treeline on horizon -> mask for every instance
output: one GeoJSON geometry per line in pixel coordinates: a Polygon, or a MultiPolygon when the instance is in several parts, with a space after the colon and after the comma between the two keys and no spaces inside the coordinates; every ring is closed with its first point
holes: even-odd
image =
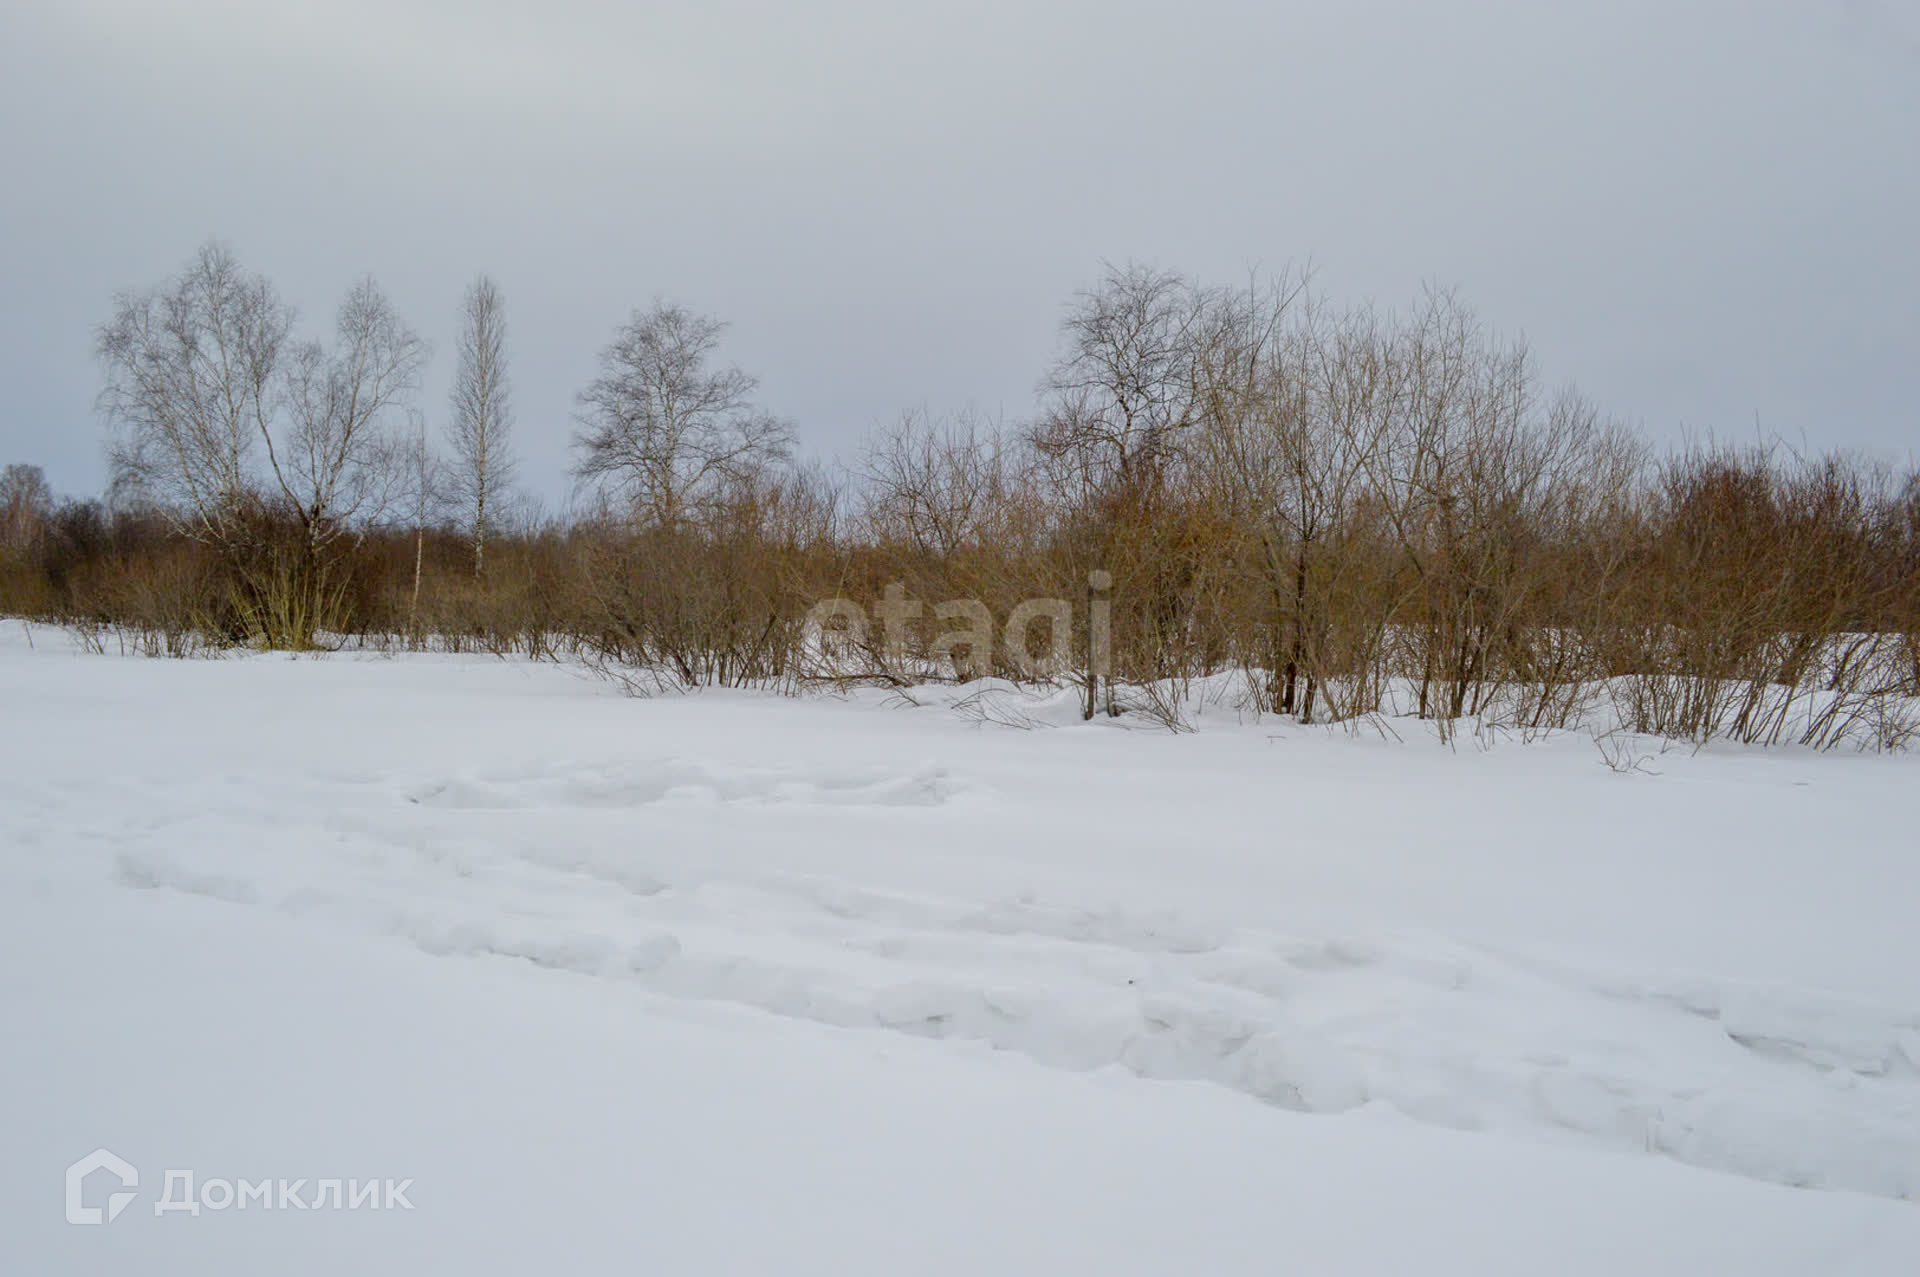
{"type": "Polygon", "coordinates": [[[466,295],[453,393],[440,429],[428,430],[417,399],[427,349],[369,278],[352,287],[327,341],[303,339],[274,287],[215,243],[159,287],[121,294],[97,336],[114,482],[105,498],[56,501],[35,466],[14,464],[0,478],[0,612],[67,625],[87,644],[182,656],[243,646],[298,650],[338,645],[510,653],[583,661],[636,689],[1035,677],[1006,653],[941,644],[937,602],[971,599],[1001,620],[1027,598],[1073,600],[1072,661],[1042,676],[1086,682],[1088,573],[1111,573],[1111,676],[1086,690],[1087,712],[1146,711],[1178,726],[1180,690],[1230,672],[1251,710],[1328,723],[1413,712],[1449,736],[1465,723],[1531,732],[1579,725],[1605,705],[1625,728],[1680,739],[1898,748],[1912,738],[1920,686],[1920,475],[1854,455],[1702,440],[1660,452],[1572,389],[1544,386],[1526,345],[1491,334],[1453,293],[1431,289],[1405,312],[1334,305],[1297,273],[1225,288],[1141,266],[1112,267],[1070,304],[1031,419],[1013,426],[912,412],[872,434],[844,466],[801,459],[791,425],[757,403],[755,379],[722,359],[723,323],[664,302],[634,312],[601,352],[597,377],[579,393],[573,442],[580,508],[566,517],[533,516],[516,496],[505,301],[484,276],[466,295]],[[807,615],[822,599],[878,600],[890,584],[927,605],[902,643],[824,644],[807,615]]]}

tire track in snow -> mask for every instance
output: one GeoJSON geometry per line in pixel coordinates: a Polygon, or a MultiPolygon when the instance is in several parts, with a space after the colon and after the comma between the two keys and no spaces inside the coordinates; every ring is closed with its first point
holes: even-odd
{"type": "MultiPolygon", "coordinates": [[[[1589,973],[1423,937],[1303,937],[1209,926],[1173,915],[1057,904],[1032,896],[987,901],[899,891],[792,872],[728,872],[690,862],[667,871],[612,852],[548,846],[460,851],[362,819],[333,822],[334,839],[271,858],[213,847],[120,853],[113,873],[127,887],[184,892],[401,938],[438,957],[502,957],[597,979],[627,982],[653,996],[737,1005],[824,1025],[983,1045],[1064,1069],[1120,1068],[1146,1078],[1211,1082],[1289,1109],[1332,1114],[1379,1102],[1417,1120],[1463,1129],[1639,1150],[1760,1180],[1910,1199],[1920,1197],[1920,1015],[1797,991],[1698,980],[1662,982],[1589,973]]],[[[567,781],[562,768],[469,789],[428,784],[407,792],[422,805],[671,802],[721,773],[693,768],[662,786],[659,774],[602,769],[586,781],[567,781]]],[[[877,802],[938,791],[923,773],[842,775],[834,786],[774,773],[732,774],[705,799],[730,802],[877,802]]]]}

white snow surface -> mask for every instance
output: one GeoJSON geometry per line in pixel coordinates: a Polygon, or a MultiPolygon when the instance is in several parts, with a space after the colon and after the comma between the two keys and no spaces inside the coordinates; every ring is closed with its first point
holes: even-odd
{"type": "Polygon", "coordinates": [[[178,662],[77,654],[58,631],[6,623],[0,660],[0,1272],[1286,1273],[1910,1273],[1920,1270],[1920,759],[1721,748],[1659,755],[1656,774],[1615,774],[1585,736],[1447,749],[1413,725],[1355,736],[1206,707],[1186,736],[1033,707],[1031,731],[968,720],[945,694],[797,698],[717,692],[634,700],[561,667],[471,657],[261,656],[178,662]],[[236,1180],[411,1177],[413,1210],[153,1210],[169,1168],[236,1180]],[[64,1167],[102,1146],[140,1168],[138,1200],[110,1225],[70,1226],[61,1213],[64,1167]]]}

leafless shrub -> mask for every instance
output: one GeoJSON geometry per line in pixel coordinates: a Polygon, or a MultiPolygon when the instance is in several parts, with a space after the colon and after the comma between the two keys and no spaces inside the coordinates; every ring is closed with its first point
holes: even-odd
{"type": "Polygon", "coordinates": [[[1661,775],[1660,771],[1653,765],[1656,759],[1667,752],[1668,744],[1663,741],[1655,752],[1648,752],[1631,733],[1619,728],[1593,734],[1593,739],[1601,761],[1609,770],[1621,775],[1661,775]]]}
{"type": "Polygon", "coordinates": [[[1034,730],[1052,726],[1027,712],[1018,696],[1003,687],[990,687],[957,700],[952,705],[953,712],[970,721],[1022,730],[1034,730]]]}
{"type": "Polygon", "coordinates": [[[1159,680],[1128,685],[1118,691],[1115,706],[1119,714],[1135,716],[1176,734],[1192,733],[1195,729],[1187,712],[1188,688],[1182,680],[1159,680]]]}

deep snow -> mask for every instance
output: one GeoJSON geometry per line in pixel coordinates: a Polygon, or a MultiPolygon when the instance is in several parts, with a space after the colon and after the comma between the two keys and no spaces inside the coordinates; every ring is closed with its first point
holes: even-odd
{"type": "Polygon", "coordinates": [[[969,722],[943,705],[716,693],[633,701],[558,667],[442,657],[154,661],[78,655],[58,632],[7,623],[0,648],[0,1271],[332,1272],[364,1260],[379,1271],[916,1272],[1911,1272],[1920,1261],[1920,852],[1912,759],[1719,749],[1661,756],[1658,775],[1615,775],[1584,736],[1450,751],[1403,724],[1404,743],[1206,711],[1189,737],[1102,723],[1026,731],[969,722]],[[232,1179],[413,1178],[412,1211],[154,1213],[165,1170],[232,1179]],[[140,1168],[139,1199],[111,1225],[69,1226],[61,1211],[63,1168],[101,1146],[140,1168]]]}

